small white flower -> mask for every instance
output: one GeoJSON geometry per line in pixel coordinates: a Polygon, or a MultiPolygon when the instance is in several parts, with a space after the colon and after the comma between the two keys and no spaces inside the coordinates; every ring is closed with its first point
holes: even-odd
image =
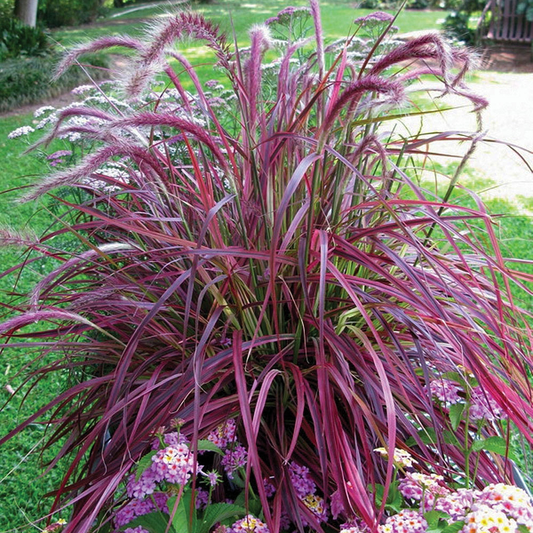
{"type": "Polygon", "coordinates": [[[14,130],[8,134],[8,138],[11,139],[17,138],[34,132],[35,131],[33,127],[27,126],[23,126],[14,130]]]}
{"type": "Polygon", "coordinates": [[[85,117],[74,116],[76,117],[73,117],[68,120],[68,124],[69,126],[78,127],[82,127],[88,124],[89,119],[85,117]]]}
{"type": "Polygon", "coordinates": [[[45,106],[41,107],[34,112],[34,117],[36,118],[40,117],[46,113],[50,111],[53,112],[57,109],[56,108],[52,106],[45,106]]]}
{"type": "Polygon", "coordinates": [[[36,124],[35,129],[38,130],[45,128],[47,125],[56,123],[58,119],[56,113],[53,113],[43,118],[41,121],[36,124]]]}
{"type": "Polygon", "coordinates": [[[95,87],[92,85],[82,85],[75,88],[71,91],[71,93],[76,95],[80,95],[84,93],[94,89],[95,87]]]}
{"type": "Polygon", "coordinates": [[[58,138],[62,139],[66,139],[70,141],[71,142],[76,142],[80,140],[81,140],[82,136],[79,132],[67,132],[69,133],[65,133],[58,135],[58,138]]]}

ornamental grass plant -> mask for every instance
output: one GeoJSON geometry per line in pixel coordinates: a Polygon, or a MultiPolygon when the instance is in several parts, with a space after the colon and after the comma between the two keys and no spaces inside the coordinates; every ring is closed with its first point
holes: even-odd
{"type": "Polygon", "coordinates": [[[47,520],[56,528],[58,515],[67,519],[64,531],[227,531],[338,531],[343,528],[392,531],[398,482],[393,450],[411,454],[415,472],[472,491],[517,481],[508,452],[511,427],[533,440],[530,318],[515,305],[510,288],[532,279],[510,269],[500,251],[490,213],[472,192],[473,209],[450,201],[460,171],[479,139],[479,132],[406,133],[397,125],[404,116],[423,116],[423,95],[462,95],[469,111],[479,114],[487,102],[469,91],[463,81],[473,56],[431,34],[406,42],[393,41],[393,18],[381,12],[355,21],[351,37],[331,44],[324,39],[317,0],[307,8],[289,8],[250,31],[250,48],[240,49],[200,15],[182,11],[151,27],[145,38],[106,37],[70,52],[58,71],[62,72],[84,54],[119,46],[128,50],[129,69],[117,74],[117,88],[109,84],[94,87],[84,101],[47,116],[51,129],[40,146],[58,137],[73,144],[70,151],[48,156],[58,170],[22,193],[26,202],[46,197],[54,204],[55,223],[39,238],[3,230],[2,243],[27,247],[28,257],[14,272],[46,259],[57,264],[34,288],[24,304],[14,301],[1,328],[6,343],[42,347],[30,383],[54,372],[69,372],[73,385],[0,441],[4,442],[36,420],[50,424],[50,444],[65,439],[56,461],[66,458],[70,463],[47,520]],[[443,197],[422,187],[417,178],[432,156],[450,143],[462,142],[465,154],[443,197]],[[214,79],[202,84],[178,46],[183,38],[201,39],[217,58],[214,79]],[[211,472],[210,506],[197,517],[194,511],[206,472],[211,472]],[[148,512],[124,514],[133,499],[148,512]],[[166,500],[156,509],[155,482],[166,500]],[[373,451],[383,447],[388,459],[373,451]]]}

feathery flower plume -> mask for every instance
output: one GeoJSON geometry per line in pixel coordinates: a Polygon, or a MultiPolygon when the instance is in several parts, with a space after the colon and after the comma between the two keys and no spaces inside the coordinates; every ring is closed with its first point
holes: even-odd
{"type": "Polygon", "coordinates": [[[146,65],[160,60],[164,54],[165,49],[175,41],[187,37],[205,41],[208,47],[214,50],[219,60],[224,61],[229,59],[228,47],[225,35],[220,32],[218,26],[206,20],[201,14],[189,12],[181,12],[176,15],[155,24],[149,30],[147,41],[152,45],[146,47],[145,51],[141,53],[141,62],[146,65]]]}
{"type": "MultiPolygon", "coordinates": [[[[29,299],[30,307],[37,308],[40,296],[48,284],[52,282],[58,275],[78,266],[83,262],[89,262],[104,255],[115,253],[138,250],[136,247],[128,243],[109,243],[101,246],[93,250],[93,249],[87,251],[78,256],[75,256],[62,264],[57,268],[37,283],[31,292],[29,299]]],[[[97,296],[101,299],[101,293],[97,296]]]]}
{"type": "Polygon", "coordinates": [[[113,145],[106,146],[89,155],[77,166],[73,168],[53,174],[43,180],[38,184],[31,188],[29,192],[21,197],[20,202],[26,202],[35,200],[54,189],[63,186],[83,184],[83,180],[95,172],[105,163],[111,158],[118,155],[131,157],[138,165],[142,165],[146,171],[151,168],[161,179],[165,180],[167,176],[160,167],[158,160],[145,149],[136,145],[132,142],[126,143],[123,138],[120,143],[117,139],[113,145]]]}
{"type": "Polygon", "coordinates": [[[324,121],[323,127],[323,131],[329,131],[333,123],[341,111],[348,103],[353,104],[359,99],[364,92],[373,91],[386,96],[385,102],[396,105],[400,105],[404,100],[404,90],[402,85],[396,81],[379,77],[374,75],[369,75],[352,83],[351,85],[347,87],[330,109],[324,121]]]}
{"type": "Polygon", "coordinates": [[[437,33],[428,33],[398,46],[391,51],[373,65],[369,73],[371,75],[379,74],[388,68],[400,62],[415,59],[434,59],[438,61],[441,71],[446,74],[446,80],[450,80],[451,72],[450,70],[453,65],[453,55],[450,45],[443,40],[437,33]]]}
{"type": "Polygon", "coordinates": [[[124,72],[124,82],[123,89],[125,97],[126,97],[132,100],[137,100],[147,88],[151,82],[164,67],[164,61],[158,58],[157,62],[155,60],[148,64],[142,64],[137,61],[131,62],[124,72]]]}
{"type": "Polygon", "coordinates": [[[205,41],[208,47],[214,50],[219,62],[224,66],[229,66],[229,53],[225,35],[220,33],[218,26],[208,21],[200,14],[188,12],[181,12],[176,15],[155,24],[150,28],[146,40],[146,45],[136,61],[132,62],[130,78],[126,84],[127,94],[135,97],[141,94],[151,80],[165,63],[165,56],[166,48],[176,41],[186,37],[205,41]]]}
{"type": "Polygon", "coordinates": [[[194,136],[201,142],[207,146],[220,164],[226,167],[226,163],[225,158],[220,149],[216,144],[213,136],[208,133],[205,129],[194,123],[174,116],[170,114],[143,112],[131,117],[117,120],[110,124],[108,128],[123,128],[129,126],[166,126],[175,128],[194,136]]]}
{"type": "Polygon", "coordinates": [[[37,311],[27,312],[23,315],[19,315],[0,324],[0,333],[4,334],[5,333],[23,328],[25,326],[42,321],[58,321],[62,323],[67,322],[76,322],[94,327],[95,325],[86,318],[78,314],[68,311],[55,308],[53,309],[45,309],[37,311]]]}
{"type": "Polygon", "coordinates": [[[249,33],[251,40],[250,56],[244,66],[244,70],[246,77],[247,84],[250,115],[250,119],[252,124],[256,123],[257,113],[257,101],[261,94],[261,64],[264,53],[271,47],[271,36],[267,25],[254,25],[249,33]]]}
{"type": "Polygon", "coordinates": [[[0,227],[0,247],[34,247],[40,242],[34,232],[16,230],[12,228],[4,227],[0,227]]]}
{"type": "Polygon", "coordinates": [[[139,51],[142,49],[142,43],[136,39],[126,36],[106,36],[87,43],[83,43],[71,49],[64,57],[57,67],[54,75],[54,79],[58,78],[84,54],[91,53],[107,49],[113,47],[121,47],[139,51]]]}
{"type": "Polygon", "coordinates": [[[310,8],[314,23],[315,27],[316,49],[317,54],[318,70],[318,74],[321,81],[324,76],[325,63],[324,56],[324,38],[322,28],[320,9],[318,0],[310,0],[310,8]]]}
{"type": "MultiPolygon", "coordinates": [[[[99,109],[94,107],[80,105],[78,106],[70,106],[61,110],[58,114],[52,130],[48,134],[44,136],[33,146],[34,148],[41,145],[47,146],[53,139],[67,132],[71,129],[81,125],[78,123],[73,126],[61,127],[65,121],[70,118],[76,118],[83,117],[100,121],[110,121],[114,119],[114,116],[99,109]]],[[[92,131],[93,129],[89,127],[88,130],[92,131]]],[[[88,122],[84,122],[84,127],[88,122]]],[[[101,131],[100,127],[97,131],[101,131]]]]}

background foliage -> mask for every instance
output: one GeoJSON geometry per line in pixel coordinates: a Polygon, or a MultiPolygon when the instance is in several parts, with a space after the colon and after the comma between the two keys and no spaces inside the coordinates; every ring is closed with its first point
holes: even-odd
{"type": "Polygon", "coordinates": [[[39,0],[38,15],[38,22],[49,28],[53,28],[61,26],[73,26],[92,22],[105,13],[104,0],[39,0]]]}
{"type": "MultiPolygon", "coordinates": [[[[42,57],[29,57],[21,59],[10,60],[0,63],[0,112],[9,111],[22,105],[38,102],[57,96],[87,81],[87,75],[80,68],[73,68],[64,76],[56,80],[51,79],[59,58],[59,54],[52,54],[42,57]]],[[[95,54],[89,60],[94,68],[89,69],[93,78],[98,79],[105,77],[108,64],[107,58],[101,55],[95,54]]]]}
{"type": "Polygon", "coordinates": [[[23,24],[17,20],[9,17],[0,18],[0,61],[16,58],[22,56],[42,56],[50,51],[51,45],[48,39],[48,35],[40,28],[32,28],[23,24]]]}

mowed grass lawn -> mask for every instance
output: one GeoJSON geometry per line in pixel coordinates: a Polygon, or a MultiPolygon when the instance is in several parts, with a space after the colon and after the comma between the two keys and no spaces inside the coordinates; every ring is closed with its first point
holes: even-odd
{"type": "MultiPolygon", "coordinates": [[[[39,454],[31,452],[45,436],[45,426],[33,423],[28,429],[2,448],[0,459],[0,533],[22,529],[36,530],[31,523],[45,513],[51,501],[42,496],[57,484],[61,474],[60,468],[44,478],[39,478],[42,471],[39,454]]],[[[13,203],[18,193],[14,190],[32,183],[49,170],[44,163],[32,155],[23,155],[26,146],[19,140],[7,140],[8,133],[21,125],[32,124],[32,114],[22,114],[0,117],[0,171],[1,189],[6,192],[0,195],[0,224],[22,229],[29,225],[39,234],[53,219],[46,202],[17,205],[13,203]]],[[[218,23],[231,35],[234,31],[239,46],[247,45],[247,30],[253,24],[261,22],[289,4],[286,0],[242,3],[220,0],[214,4],[197,7],[206,17],[218,23]]],[[[162,7],[152,7],[123,17],[111,18],[93,25],[56,31],[53,35],[59,46],[70,47],[78,42],[102,36],[120,34],[140,35],[146,18],[155,19],[165,16],[162,7]]],[[[0,411],[0,434],[4,434],[46,402],[56,396],[61,389],[66,376],[57,375],[44,382],[20,405],[27,388],[16,393],[16,400],[0,411]]],[[[328,0],[321,2],[325,35],[332,40],[347,35],[353,27],[353,20],[372,11],[353,9],[348,1],[328,0]]],[[[27,372],[24,367],[35,357],[30,348],[7,349],[0,357],[0,401],[5,402],[9,396],[6,385],[17,389],[27,372]]],[[[396,23],[401,33],[437,29],[439,20],[444,18],[445,12],[405,11],[399,15],[396,23]]],[[[52,264],[34,264],[19,278],[8,276],[0,278],[0,290],[7,292],[13,291],[27,293],[35,282],[52,264]]],[[[194,65],[203,65],[204,76],[212,77],[212,69],[204,48],[188,44],[184,45],[184,53],[194,65]]],[[[23,256],[19,250],[0,250],[1,271],[21,260],[23,256]]],[[[524,234],[533,235],[532,226],[527,218],[521,218],[519,225],[514,217],[511,225],[524,234]]],[[[53,449],[42,458],[46,461],[53,457],[53,449]]],[[[509,249],[513,249],[513,238],[508,236],[509,249]]],[[[291,2],[290,5],[307,5],[304,1],[291,2]]],[[[516,239],[516,243],[526,246],[525,241],[516,239]]]]}

